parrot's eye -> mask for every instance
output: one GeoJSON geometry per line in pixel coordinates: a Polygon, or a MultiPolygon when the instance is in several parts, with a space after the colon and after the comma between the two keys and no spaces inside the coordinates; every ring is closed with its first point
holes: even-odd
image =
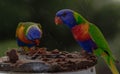
{"type": "Polygon", "coordinates": [[[64,17],[68,14],[65,12],[61,15],[64,17]]]}

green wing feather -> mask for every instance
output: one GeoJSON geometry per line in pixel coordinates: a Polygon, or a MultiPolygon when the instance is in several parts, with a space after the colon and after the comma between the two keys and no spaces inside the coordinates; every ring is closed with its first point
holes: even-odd
{"type": "Polygon", "coordinates": [[[110,56],[111,57],[115,60],[112,55],[112,53],[106,40],[101,32],[97,26],[91,23],[90,22],[89,33],[93,41],[97,44],[98,48],[102,49],[102,51],[107,52],[110,56]]]}
{"type": "Polygon", "coordinates": [[[41,28],[42,28],[40,24],[38,23],[28,22],[24,23],[26,24],[25,27],[26,25],[24,32],[25,30],[25,34],[26,36],[28,32],[31,27],[35,27],[39,29],[42,34],[42,32],[41,28]]]}
{"type": "Polygon", "coordinates": [[[34,25],[34,23],[30,22],[25,22],[24,25],[25,27],[24,32],[26,36],[28,28],[32,25],[34,25]]]}
{"type": "MultiPolygon", "coordinates": [[[[18,26],[16,30],[17,31],[17,29],[18,29],[22,26],[24,26],[24,34],[26,35],[28,31],[30,26],[35,26],[36,27],[37,26],[40,30],[42,34],[42,29],[41,31],[42,28],[40,24],[39,23],[27,22],[20,22],[18,25],[18,26]]],[[[16,36],[17,38],[17,35],[16,36]]],[[[16,33],[17,33],[17,32],[16,32],[16,33]]]]}
{"type": "Polygon", "coordinates": [[[91,23],[90,22],[89,33],[93,41],[97,44],[98,47],[99,48],[93,51],[94,53],[95,54],[102,57],[105,61],[107,65],[108,65],[111,70],[113,74],[119,74],[119,73],[115,65],[115,61],[116,61],[113,56],[111,51],[110,50],[110,49],[107,42],[104,37],[100,30],[93,24],[91,23]]]}
{"type": "Polygon", "coordinates": [[[111,70],[113,74],[119,74],[119,73],[115,65],[116,58],[115,60],[114,58],[108,44],[106,40],[103,35],[99,29],[100,28],[96,28],[98,27],[94,25],[95,24],[90,23],[79,14],[75,12],[74,13],[74,17],[76,20],[76,21],[79,25],[82,24],[89,23],[89,33],[92,39],[96,44],[98,47],[97,49],[92,52],[95,54],[95,55],[103,57],[103,59],[104,59],[106,63],[109,67],[111,70]]]}
{"type": "Polygon", "coordinates": [[[96,27],[96,25],[90,23],[89,32],[92,38],[98,46],[98,47],[108,49],[108,47],[109,49],[108,44],[100,30],[96,27]]]}
{"type": "MultiPolygon", "coordinates": [[[[29,22],[20,22],[18,25],[18,26],[16,30],[17,31],[21,26],[24,26],[24,35],[28,34],[27,33],[28,28],[32,25],[36,24],[37,23],[29,22]]],[[[18,32],[16,32],[16,33],[17,33],[18,32]]],[[[16,36],[17,38],[17,35],[16,36]]]]}
{"type": "Polygon", "coordinates": [[[76,12],[74,12],[74,17],[76,20],[78,24],[87,23],[89,23],[90,27],[89,29],[89,33],[92,39],[97,45],[100,49],[103,49],[99,51],[101,51],[102,53],[103,50],[108,53],[108,54],[112,54],[112,52],[111,52],[107,42],[104,37],[100,30],[99,31],[99,27],[98,29],[94,24],[90,23],[79,14],[76,12]]]}

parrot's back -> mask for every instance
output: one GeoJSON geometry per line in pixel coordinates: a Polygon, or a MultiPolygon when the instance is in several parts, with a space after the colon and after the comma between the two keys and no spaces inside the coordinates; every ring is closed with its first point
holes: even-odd
{"type": "MultiPolygon", "coordinates": [[[[32,23],[32,22],[23,22],[23,23],[19,23],[19,24],[16,31],[17,44],[18,43],[18,46],[27,46],[30,47],[36,45],[36,42],[39,41],[39,39],[42,37],[42,30],[41,30],[41,27],[40,24],[37,24],[37,23],[32,23]]],[[[39,42],[38,43],[39,43],[39,42]]]]}

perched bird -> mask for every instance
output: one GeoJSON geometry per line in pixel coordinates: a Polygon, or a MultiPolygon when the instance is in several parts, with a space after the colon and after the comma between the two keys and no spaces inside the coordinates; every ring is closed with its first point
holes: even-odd
{"type": "Polygon", "coordinates": [[[18,25],[17,29],[16,30],[16,34],[17,42],[18,46],[22,47],[25,52],[31,51],[31,48],[34,47],[38,46],[40,42],[40,38],[42,37],[42,32],[41,25],[37,23],[29,22],[20,22],[18,25]]]}
{"type": "Polygon", "coordinates": [[[56,14],[55,19],[55,23],[58,24],[64,24],[68,27],[69,27],[75,39],[78,43],[85,51],[89,53],[94,54],[97,56],[101,56],[104,60],[111,70],[113,74],[119,74],[119,73],[115,65],[115,61],[116,61],[113,56],[108,44],[106,40],[98,27],[92,23],[89,22],[79,14],[76,12],[72,10],[68,9],[63,9],[59,11],[56,14]]]}

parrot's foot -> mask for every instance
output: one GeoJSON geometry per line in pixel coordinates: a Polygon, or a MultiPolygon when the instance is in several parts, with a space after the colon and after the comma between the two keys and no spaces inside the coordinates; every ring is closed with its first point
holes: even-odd
{"type": "Polygon", "coordinates": [[[84,50],[81,50],[80,53],[81,54],[83,58],[86,58],[91,54],[93,53],[89,53],[84,50]]]}

